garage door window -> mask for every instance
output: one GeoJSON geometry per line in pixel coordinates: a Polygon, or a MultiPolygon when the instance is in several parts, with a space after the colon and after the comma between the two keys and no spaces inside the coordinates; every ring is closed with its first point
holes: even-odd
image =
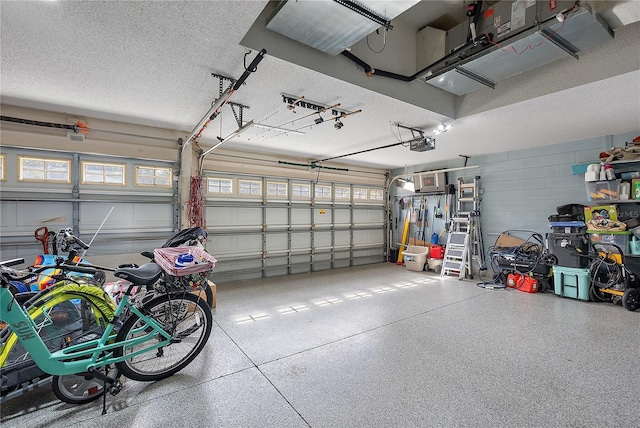
{"type": "Polygon", "coordinates": [[[383,199],[383,190],[381,189],[370,189],[369,192],[369,199],[373,201],[382,201],[383,199]]]}
{"type": "Polygon", "coordinates": [[[362,201],[366,201],[368,197],[368,192],[366,188],[354,188],[353,191],[353,196],[354,200],[362,201]]]}
{"type": "Polygon", "coordinates": [[[342,187],[336,186],[335,189],[335,199],[338,200],[350,200],[350,188],[346,187],[342,187]]]}
{"type": "Polygon", "coordinates": [[[52,182],[70,183],[70,173],[71,165],[70,160],[37,158],[19,156],[19,181],[52,182]]]}
{"type": "Polygon", "coordinates": [[[228,178],[216,178],[212,177],[207,179],[207,193],[217,195],[232,195],[233,189],[233,180],[228,178]]]}
{"type": "Polygon", "coordinates": [[[271,197],[284,198],[288,197],[288,187],[287,183],[277,182],[267,182],[267,196],[271,197]]]}
{"type": "Polygon", "coordinates": [[[311,188],[309,184],[303,184],[293,183],[292,186],[292,197],[296,199],[310,199],[310,188],[311,188]]]}
{"type": "Polygon", "coordinates": [[[329,185],[316,185],[315,188],[315,198],[318,199],[323,199],[327,200],[331,199],[331,186],[329,185]]]}
{"type": "Polygon", "coordinates": [[[122,164],[99,163],[95,162],[82,162],[82,184],[94,184],[117,185],[125,185],[125,171],[126,165],[122,164]]]}
{"type": "Polygon", "coordinates": [[[141,166],[135,166],[135,185],[138,186],[164,187],[168,188],[171,187],[172,168],[153,167],[141,166]]]}
{"type": "Polygon", "coordinates": [[[262,194],[262,182],[258,181],[248,180],[239,180],[238,183],[239,190],[238,191],[240,196],[247,196],[260,197],[262,194]]]}

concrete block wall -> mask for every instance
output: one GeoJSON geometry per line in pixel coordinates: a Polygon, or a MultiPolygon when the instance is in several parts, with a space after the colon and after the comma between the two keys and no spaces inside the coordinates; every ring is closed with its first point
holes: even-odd
{"type": "MultiPolygon", "coordinates": [[[[465,182],[471,182],[474,176],[479,175],[482,200],[480,205],[482,226],[485,249],[494,244],[500,233],[507,230],[522,230],[536,232],[543,236],[550,231],[548,224],[549,215],[556,213],[556,206],[572,203],[588,205],[583,175],[573,175],[571,166],[578,164],[596,162],[599,158],[599,153],[614,147],[622,147],[640,134],[640,130],[633,133],[607,136],[475,157],[469,158],[468,165],[478,165],[477,169],[458,171],[448,173],[448,183],[458,184],[457,177],[462,177],[465,182]]],[[[462,162],[457,160],[444,164],[432,165],[426,164],[415,167],[414,171],[425,171],[433,169],[460,167],[462,162]]],[[[399,169],[397,173],[405,172],[399,169]]],[[[527,236],[531,233],[523,232],[527,236]]]]}

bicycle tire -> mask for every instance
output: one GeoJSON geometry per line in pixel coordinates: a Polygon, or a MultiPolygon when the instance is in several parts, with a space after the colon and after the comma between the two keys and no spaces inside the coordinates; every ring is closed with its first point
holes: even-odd
{"type": "MultiPolygon", "coordinates": [[[[52,387],[53,393],[59,400],[69,404],[83,404],[91,402],[103,396],[105,392],[104,381],[100,380],[88,373],[81,374],[58,376],[53,376],[52,387]]],[[[104,367],[99,369],[104,372],[104,367]]]]}
{"type": "MultiPolygon", "coordinates": [[[[210,306],[201,298],[188,292],[179,295],[171,294],[158,295],[143,305],[143,312],[150,314],[155,321],[159,322],[174,339],[170,345],[149,351],[115,364],[120,373],[130,379],[138,381],[154,381],[163,379],[176,373],[188,365],[202,350],[210,335],[213,321],[210,306]]],[[[140,335],[148,334],[143,329],[145,323],[136,315],[132,313],[124,322],[116,337],[116,343],[140,335]]],[[[135,351],[136,347],[127,348],[119,347],[114,350],[114,357],[121,357],[130,352],[135,351]]],[[[149,346],[149,340],[139,345],[140,349],[149,346]]]]}

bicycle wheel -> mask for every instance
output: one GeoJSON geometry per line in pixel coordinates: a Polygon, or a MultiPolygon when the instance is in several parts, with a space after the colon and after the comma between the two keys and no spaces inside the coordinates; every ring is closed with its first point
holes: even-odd
{"type": "MultiPolygon", "coordinates": [[[[128,378],[138,381],[153,381],[162,379],[174,374],[188,365],[201,351],[209,337],[212,327],[212,317],[211,310],[205,301],[197,296],[187,292],[179,295],[159,295],[143,305],[143,312],[151,314],[152,318],[163,326],[173,339],[169,345],[137,355],[116,364],[121,374],[128,378]]],[[[118,342],[148,334],[149,328],[145,328],[146,323],[135,314],[131,314],[125,321],[116,338],[118,342]]],[[[114,356],[119,357],[136,352],[149,346],[152,342],[146,341],[136,346],[128,347],[121,347],[114,349],[114,356]]]]}
{"type": "MultiPolygon", "coordinates": [[[[53,376],[52,388],[55,395],[58,399],[66,403],[73,404],[84,404],[95,400],[99,398],[105,393],[104,384],[102,380],[96,378],[89,373],[57,376],[53,376]]],[[[106,369],[103,367],[99,370],[104,373],[106,369]]],[[[114,369],[109,370],[109,376],[113,377],[111,373],[114,369]]]]}

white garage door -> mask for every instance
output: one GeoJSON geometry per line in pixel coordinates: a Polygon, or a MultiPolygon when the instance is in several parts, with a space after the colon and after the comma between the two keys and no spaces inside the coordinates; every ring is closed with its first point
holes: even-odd
{"type": "Polygon", "coordinates": [[[102,228],[87,254],[88,260],[93,255],[134,253],[159,246],[171,235],[176,227],[179,213],[173,163],[147,160],[7,147],[2,147],[0,151],[2,180],[0,219],[1,229],[0,260],[23,256],[28,264],[43,251],[42,245],[34,237],[35,230],[43,226],[56,233],[61,228],[71,227],[86,242],[90,242],[103,222],[102,228]]]}
{"type": "Polygon", "coordinates": [[[204,177],[206,222],[209,233],[207,248],[218,260],[216,275],[217,280],[255,278],[315,271],[384,261],[385,242],[384,205],[385,192],[382,187],[349,184],[334,182],[317,182],[298,179],[254,176],[225,173],[207,172],[204,177]]]}

